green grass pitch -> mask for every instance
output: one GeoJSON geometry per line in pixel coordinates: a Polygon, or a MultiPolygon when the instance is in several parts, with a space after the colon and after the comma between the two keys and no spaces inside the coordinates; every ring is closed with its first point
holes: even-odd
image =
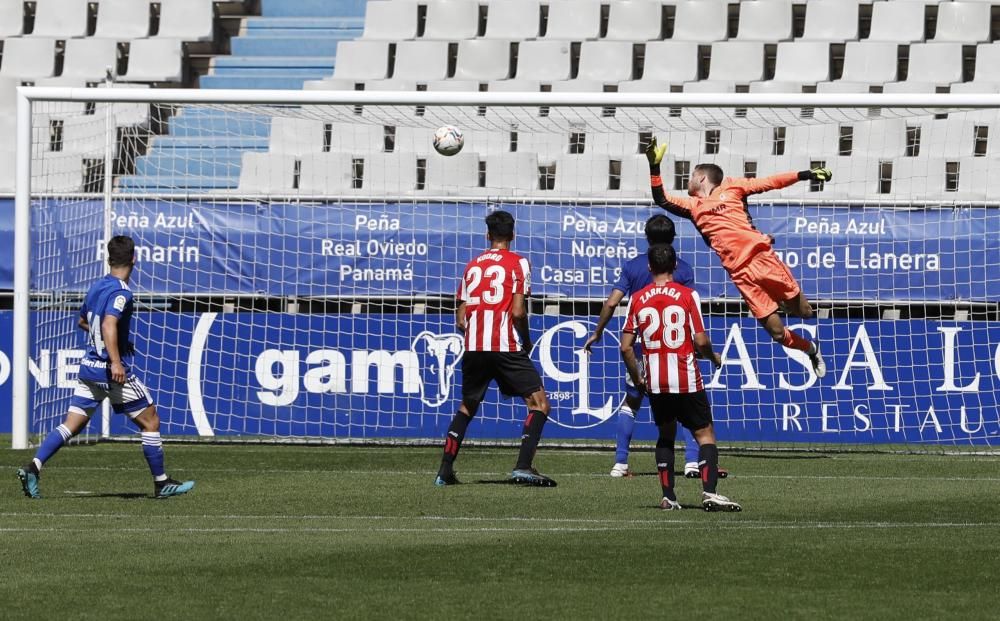
{"type": "MultiPolygon", "coordinates": [[[[541,449],[535,463],[560,483],[555,489],[523,488],[502,483],[515,458],[515,449],[466,447],[457,461],[462,487],[436,488],[431,484],[440,451],[426,448],[167,445],[167,468],[177,478],[196,478],[198,487],[187,496],[156,502],[138,444],[66,447],[43,472],[41,501],[23,498],[14,471],[31,453],[0,450],[5,483],[0,490],[0,615],[5,619],[349,619],[353,618],[518,619],[579,618],[884,619],[996,619],[1000,608],[1000,458],[853,454],[725,455],[721,462],[734,473],[719,489],[745,505],[742,514],[708,514],[697,508],[669,513],[656,510],[660,495],[650,452],[634,453],[633,465],[641,474],[630,480],[610,479],[611,453],[541,449]]],[[[698,480],[680,480],[678,499],[693,508],[701,497],[698,480]]]]}

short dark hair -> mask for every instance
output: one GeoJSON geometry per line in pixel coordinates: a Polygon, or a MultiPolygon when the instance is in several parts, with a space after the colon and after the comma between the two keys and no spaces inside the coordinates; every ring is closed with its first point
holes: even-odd
{"type": "Polygon", "coordinates": [[[645,225],[645,234],[649,244],[672,244],[675,237],[675,226],[672,220],[665,215],[661,214],[657,214],[648,219],[645,225]]]}
{"type": "Polygon", "coordinates": [[[673,274],[676,268],[677,258],[674,248],[669,244],[654,244],[649,247],[647,254],[649,264],[651,272],[655,275],[666,273],[673,274]]]}
{"type": "Polygon", "coordinates": [[[513,215],[506,211],[501,210],[490,213],[485,219],[490,237],[494,240],[499,241],[512,241],[514,234],[514,227],[515,221],[513,215]]]}
{"type": "Polygon", "coordinates": [[[722,181],[724,177],[724,170],[716,164],[708,163],[697,164],[693,172],[701,172],[705,174],[713,185],[719,185],[722,181]]]}
{"type": "Polygon", "coordinates": [[[108,262],[111,267],[126,267],[132,265],[134,256],[135,248],[134,242],[130,237],[122,235],[118,235],[113,237],[107,244],[108,262]]]}

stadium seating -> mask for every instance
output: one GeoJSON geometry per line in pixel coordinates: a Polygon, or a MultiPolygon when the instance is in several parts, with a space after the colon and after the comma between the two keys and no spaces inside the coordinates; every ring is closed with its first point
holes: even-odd
{"type": "MultiPolygon", "coordinates": [[[[204,88],[295,88],[385,91],[432,91],[675,92],[842,93],[880,91],[891,93],[1000,93],[1000,43],[992,43],[992,3],[972,0],[810,0],[796,8],[791,0],[617,0],[603,5],[597,0],[426,0],[300,0],[261,0],[261,16],[245,18],[228,55],[215,57],[199,85],[204,88]]],[[[481,118],[488,129],[466,128],[467,146],[460,159],[428,156],[427,127],[357,123],[349,126],[276,118],[242,122],[221,110],[179,111],[136,163],[136,174],[120,179],[122,190],[201,189],[265,193],[269,185],[285,191],[324,187],[355,194],[392,187],[374,171],[381,165],[410,170],[410,157],[429,158],[422,188],[406,172],[401,191],[429,195],[455,191],[478,192],[482,165],[490,188],[521,178],[533,191],[576,197],[573,185],[592,178],[608,196],[646,191],[636,137],[590,128],[572,153],[566,133],[534,131],[550,121],[563,126],[584,121],[578,109],[479,110],[471,105],[455,112],[481,118]],[[360,181],[350,178],[362,165],[346,162],[343,175],[323,182],[303,159],[327,152],[370,160],[360,181]],[[552,185],[539,182],[539,165],[555,169],[552,185]],[[511,129],[517,134],[516,151],[511,150],[511,129]],[[450,185],[442,181],[446,173],[457,177],[450,185]],[[243,173],[245,164],[260,173],[243,173]]],[[[0,4],[0,130],[12,125],[14,88],[21,82],[78,87],[102,82],[109,69],[127,83],[182,83],[187,76],[186,42],[221,42],[218,12],[212,0],[53,0],[36,1],[33,24],[22,2],[0,4]]],[[[811,157],[839,158],[860,180],[839,179],[810,195],[851,199],[880,181],[880,162],[938,157],[952,163],[974,161],[975,125],[996,126],[995,110],[963,114],[962,120],[914,117],[909,120],[817,122],[829,118],[819,109],[814,123],[801,123],[776,113],[750,109],[745,118],[757,127],[739,130],[723,127],[717,153],[707,150],[705,131],[681,131],[716,119],[688,108],[678,117],[650,110],[650,121],[667,129],[673,162],[720,161],[732,169],[767,167],[811,157]],[[773,125],[782,125],[784,154],[777,154],[773,125]],[[919,135],[921,156],[912,155],[914,135],[919,135]]],[[[71,120],[60,127],[70,151],[101,150],[84,125],[71,120]]],[[[150,127],[149,106],[116,106],[116,126],[150,127]]],[[[51,188],[83,178],[83,161],[46,162],[57,178],[51,188]]],[[[962,174],[948,173],[954,196],[978,196],[985,190],[962,174]]],[[[50,104],[44,111],[56,121],[82,114],[81,103],[50,104]]],[[[366,105],[361,119],[377,118],[389,109],[366,105]]],[[[892,185],[904,173],[920,170],[913,161],[894,171],[892,185]]],[[[943,174],[935,163],[928,189],[936,191],[943,174]]],[[[432,112],[426,123],[451,121],[432,112]]],[[[416,109],[392,109],[416,119],[416,109]]]]}

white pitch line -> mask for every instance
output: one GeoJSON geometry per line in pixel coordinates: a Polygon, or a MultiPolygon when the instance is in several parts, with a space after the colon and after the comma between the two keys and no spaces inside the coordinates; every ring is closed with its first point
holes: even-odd
{"type": "Polygon", "coordinates": [[[797,524],[721,522],[713,523],[673,520],[663,520],[655,527],[590,526],[578,527],[557,526],[549,527],[444,527],[422,528],[407,527],[387,528],[312,528],[277,527],[269,528],[217,527],[113,528],[109,529],[93,527],[89,528],[73,527],[63,528],[41,527],[0,527],[0,533],[51,532],[74,532],[93,533],[102,532],[147,534],[178,533],[192,533],[305,534],[374,533],[378,534],[395,533],[419,534],[424,533],[505,533],[520,534],[529,532],[561,533],[666,530],[870,530],[926,528],[952,529],[961,528],[1000,528],[1000,523],[805,523],[797,524]]]}
{"type": "MultiPolygon", "coordinates": [[[[868,481],[893,481],[964,482],[983,483],[1000,482],[1000,477],[912,476],[819,475],[775,475],[730,473],[732,479],[821,480],[868,481]]],[[[368,476],[372,475],[433,477],[436,471],[368,470],[342,470],[330,469],[320,470],[298,469],[269,469],[259,474],[292,474],[368,476]]],[[[125,472],[138,471],[137,467],[103,466],[55,466],[57,470],[74,471],[102,471],[125,472]]],[[[172,472],[203,473],[246,473],[246,468],[173,468],[172,472]]],[[[594,472],[548,472],[555,478],[582,478],[607,479],[613,484],[607,474],[594,472]]],[[[506,477],[508,473],[495,471],[461,471],[460,475],[471,477],[506,477]]],[[[655,473],[650,470],[649,474],[651,478],[655,473]]]]}

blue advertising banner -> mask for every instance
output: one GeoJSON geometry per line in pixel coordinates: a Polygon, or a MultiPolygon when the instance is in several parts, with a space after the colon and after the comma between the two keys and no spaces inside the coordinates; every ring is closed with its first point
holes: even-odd
{"type": "MultiPolygon", "coordinates": [[[[136,316],[137,372],[154,393],[167,434],[309,436],[333,438],[440,437],[446,430],[460,394],[463,342],[448,315],[299,315],[268,313],[143,313],[136,316]]],[[[729,441],[849,443],[924,443],[958,445],[992,445],[1000,442],[1000,322],[866,321],[822,321],[798,327],[822,340],[830,372],[821,382],[814,376],[804,355],[777,347],[753,320],[707,317],[708,332],[725,360],[715,373],[702,363],[719,437],[729,441]]],[[[591,356],[579,349],[595,324],[590,316],[534,316],[531,324],[536,346],[532,353],[553,406],[547,438],[611,440],[622,397],[624,371],[618,351],[618,318],[591,356]]],[[[45,402],[58,406],[50,414],[53,420],[62,418],[82,351],[82,336],[60,349],[36,347],[33,374],[45,402]]],[[[469,435],[481,438],[514,438],[519,435],[524,405],[501,398],[492,388],[469,435]]],[[[11,312],[0,312],[0,402],[9,403],[11,312]]],[[[638,438],[652,439],[652,425],[640,425],[638,438]]],[[[123,431],[126,423],[117,416],[113,429],[123,431]]],[[[11,422],[4,416],[0,432],[9,432],[11,422]]],[[[72,326],[72,315],[66,314],[67,334],[72,326]]]]}
{"type": "MultiPolygon", "coordinates": [[[[485,245],[484,215],[497,207],[512,210],[518,222],[514,248],[533,262],[535,295],[597,299],[606,297],[624,261],[645,250],[644,223],[651,215],[662,212],[648,204],[619,206],[523,205],[418,202],[337,204],[118,200],[112,217],[113,231],[133,236],[138,242],[139,267],[133,279],[142,293],[345,297],[451,295],[464,264],[485,245]]],[[[988,277],[1000,267],[1000,229],[987,209],[906,209],[759,205],[750,207],[757,228],[776,237],[775,248],[811,299],[838,300],[1000,300],[1000,279],[988,277]]],[[[40,201],[33,214],[36,232],[34,282],[41,289],[72,289],[93,278],[103,265],[102,201],[40,201]]],[[[677,221],[679,253],[693,266],[701,296],[739,298],[713,251],[706,246],[689,221],[677,221]]],[[[12,287],[13,203],[0,200],[0,289],[12,287]]]]}

